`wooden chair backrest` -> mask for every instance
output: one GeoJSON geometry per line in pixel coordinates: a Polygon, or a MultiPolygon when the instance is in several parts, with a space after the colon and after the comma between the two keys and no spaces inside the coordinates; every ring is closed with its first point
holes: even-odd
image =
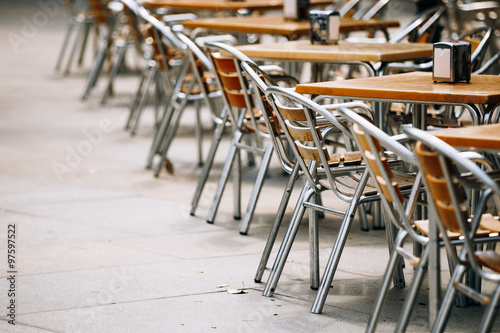
{"type": "Polygon", "coordinates": [[[395,203],[396,198],[401,204],[404,200],[399,184],[393,180],[394,175],[389,165],[387,158],[383,154],[383,150],[378,140],[374,137],[370,135],[367,136],[364,130],[357,124],[353,124],[352,130],[358,141],[360,146],[359,148],[363,150],[365,159],[366,162],[373,173],[383,195],[390,203],[395,203]],[[389,189],[389,185],[393,188],[396,194],[397,198],[394,197],[389,189]],[[375,150],[372,149],[368,140],[372,140],[375,150]],[[383,167],[382,170],[379,166],[377,159],[379,159],[383,167]],[[387,183],[386,178],[390,180],[390,185],[387,183]]]}
{"type": "MultiPolygon", "coordinates": [[[[444,226],[454,232],[461,233],[460,225],[454,208],[452,202],[452,195],[456,195],[460,203],[460,218],[467,220],[467,209],[465,205],[466,196],[462,189],[456,181],[452,185],[454,193],[450,193],[439,159],[438,154],[418,140],[415,146],[415,152],[419,160],[423,170],[428,187],[434,201],[439,218],[444,226]]],[[[458,172],[455,168],[450,165],[449,172],[458,172]]]]}
{"type": "Polygon", "coordinates": [[[244,95],[242,91],[243,89],[238,75],[237,70],[234,59],[231,57],[226,57],[222,56],[218,53],[212,51],[211,56],[214,62],[215,68],[227,100],[230,106],[238,108],[247,108],[247,104],[244,95]]]}
{"type": "Polygon", "coordinates": [[[104,25],[108,23],[108,13],[106,7],[106,5],[108,1],[98,0],[88,0],[89,6],[90,9],[97,23],[100,24],[104,25]]]}
{"type": "MultiPolygon", "coordinates": [[[[298,150],[303,158],[307,160],[312,160],[320,162],[322,161],[319,149],[323,149],[323,153],[328,157],[329,155],[326,148],[321,148],[304,144],[301,142],[315,142],[311,127],[307,124],[301,124],[298,122],[307,122],[308,120],[303,107],[291,107],[285,106],[278,102],[277,108],[284,120],[284,122],[290,134],[294,139],[298,150]]],[[[315,129],[318,139],[322,140],[322,136],[320,130],[320,126],[316,126],[315,129]]]]}

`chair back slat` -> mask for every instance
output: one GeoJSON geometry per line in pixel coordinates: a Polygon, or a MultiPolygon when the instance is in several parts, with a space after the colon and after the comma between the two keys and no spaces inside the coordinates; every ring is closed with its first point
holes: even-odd
{"type": "Polygon", "coordinates": [[[238,75],[234,73],[228,74],[227,72],[223,72],[219,71],[219,76],[221,80],[221,82],[225,89],[230,90],[238,90],[238,91],[242,89],[239,79],[238,75]]]}
{"type": "Polygon", "coordinates": [[[379,142],[375,137],[366,134],[358,124],[353,124],[352,130],[358,140],[360,147],[364,153],[365,159],[373,173],[382,193],[390,202],[395,203],[396,198],[400,204],[404,199],[399,184],[393,180],[394,175],[385,156],[382,156],[383,152],[382,148],[379,142]],[[390,185],[394,189],[395,197],[389,189],[390,185]],[[371,147],[368,140],[372,141],[375,151],[371,147]],[[379,165],[383,166],[381,169],[379,165]]]}
{"type": "MultiPolygon", "coordinates": [[[[294,139],[302,141],[312,142],[314,141],[314,137],[310,128],[308,127],[302,127],[293,125],[289,120],[286,120],[287,127],[290,133],[294,139]]],[[[316,131],[319,138],[321,138],[321,133],[318,131],[316,131]]]]}
{"type": "Polygon", "coordinates": [[[247,106],[244,94],[240,92],[235,91],[224,88],[224,92],[227,98],[230,105],[237,108],[246,108],[247,106]]]}
{"type": "Polygon", "coordinates": [[[229,57],[224,57],[219,54],[219,53],[214,52],[213,51],[211,55],[214,60],[214,61],[216,68],[219,72],[230,73],[236,73],[237,71],[233,58],[229,57]]]}
{"type": "MultiPolygon", "coordinates": [[[[307,160],[311,160],[321,162],[321,156],[317,148],[315,147],[310,147],[303,144],[297,141],[296,142],[296,143],[298,150],[303,158],[307,160]]],[[[325,149],[323,149],[323,153],[327,156],[328,156],[328,151],[325,149]]]]}
{"type": "Polygon", "coordinates": [[[287,119],[291,121],[307,121],[307,117],[306,116],[303,108],[301,107],[288,107],[284,105],[280,104],[276,105],[280,112],[280,113],[283,117],[283,118],[287,119]]]}
{"type": "MultiPolygon", "coordinates": [[[[453,182],[452,186],[454,194],[450,193],[449,186],[447,183],[439,160],[438,153],[425,146],[422,142],[418,141],[415,145],[415,151],[424,172],[429,189],[433,197],[438,215],[444,226],[454,232],[461,232],[460,223],[452,203],[452,196],[456,196],[460,203],[461,214],[460,218],[467,220],[467,209],[465,206],[467,198],[457,182],[453,182]]],[[[456,175],[458,172],[455,167],[450,167],[447,171],[456,175]]]]}

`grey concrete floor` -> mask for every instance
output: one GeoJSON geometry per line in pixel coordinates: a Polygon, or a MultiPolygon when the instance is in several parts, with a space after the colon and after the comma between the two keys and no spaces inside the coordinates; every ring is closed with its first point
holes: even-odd
{"type": "MultiPolygon", "coordinates": [[[[384,230],[362,232],[355,221],[322,315],[309,313],[315,294],[309,287],[307,223],[300,230],[274,297],[261,296],[264,284],[252,281],[285,181],[278,164],[274,160],[248,236],[239,235],[239,222],[232,219],[231,185],[229,186],[214,224],[207,224],[205,220],[229,139],[225,139],[196,216],[189,216],[190,204],[200,170],[197,166],[192,109],[188,109],[170,156],[175,168],[173,176],[164,172],[157,179],[143,167],[153,134],[153,110],[147,108],[137,136],[133,137],[123,130],[130,102],[138,83],[137,73],[123,73],[117,80],[114,95],[104,107],[99,102],[103,88],[101,80],[86,103],[80,100],[91,60],[88,56],[81,68],[73,66],[68,77],[55,72],[54,67],[66,26],[66,15],[56,1],[0,3],[0,7],[0,244],[0,332],[359,332],[364,331],[388,257],[384,230]],[[7,267],[9,225],[15,225],[15,261],[13,268],[7,267]],[[11,299],[15,301],[15,325],[9,324],[8,309],[11,299]],[[10,282],[10,275],[15,275],[15,296],[9,295],[10,282]],[[246,294],[229,294],[227,288],[245,288],[246,294]],[[41,3],[55,4],[49,16],[41,3]]],[[[392,288],[379,325],[379,331],[393,332],[407,289],[392,288]]],[[[479,306],[454,310],[448,331],[472,332],[483,311],[479,306]]],[[[327,217],[319,222],[322,269],[338,232],[338,218],[327,217]]],[[[427,290],[424,283],[408,329],[409,333],[428,331],[427,290]]],[[[255,170],[245,173],[243,193],[246,199],[251,188],[255,170]]],[[[206,125],[205,148],[209,143],[211,127],[206,125]]],[[[412,269],[407,266],[404,271],[409,282],[412,278],[412,269]]],[[[286,221],[290,218],[293,207],[287,211],[286,221]]],[[[448,273],[444,267],[443,288],[448,273]]]]}

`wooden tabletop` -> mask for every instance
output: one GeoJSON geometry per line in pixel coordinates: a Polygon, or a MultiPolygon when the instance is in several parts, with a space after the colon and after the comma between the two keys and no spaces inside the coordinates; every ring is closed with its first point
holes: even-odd
{"type": "MultiPolygon", "coordinates": [[[[176,9],[203,10],[222,10],[235,11],[240,9],[263,10],[281,9],[283,6],[283,0],[249,0],[239,1],[217,0],[149,0],[142,3],[143,6],[153,8],[160,8],[162,7],[176,9]]],[[[324,5],[330,5],[334,2],[331,0],[311,0],[311,5],[315,6],[324,5]]]]}
{"type": "MultiPolygon", "coordinates": [[[[183,26],[188,29],[201,28],[212,30],[231,32],[282,35],[286,36],[297,35],[301,36],[310,34],[310,26],[308,21],[293,21],[285,20],[283,16],[273,15],[266,15],[264,16],[230,17],[212,18],[201,19],[183,22],[183,26]]],[[[340,30],[342,32],[385,29],[399,26],[399,21],[389,21],[369,20],[365,21],[361,20],[341,19],[340,30]]]]}
{"type": "Polygon", "coordinates": [[[429,132],[452,146],[468,148],[474,148],[500,151],[500,124],[487,124],[489,125],[472,126],[455,128],[443,130],[437,130],[429,132]]]}
{"type": "Polygon", "coordinates": [[[492,104],[500,103],[500,75],[472,75],[470,83],[434,83],[432,79],[432,73],[420,72],[409,73],[373,77],[350,79],[350,80],[300,84],[296,86],[296,92],[304,94],[327,95],[335,96],[358,97],[364,99],[380,99],[397,100],[410,102],[414,101],[477,104],[492,104]]]}
{"type": "Polygon", "coordinates": [[[421,58],[432,57],[433,45],[426,43],[399,43],[395,44],[383,43],[351,43],[340,41],[335,45],[311,44],[310,40],[300,40],[287,42],[246,45],[235,47],[250,58],[256,58],[291,61],[320,62],[349,61],[380,62],[402,61],[421,58]]]}

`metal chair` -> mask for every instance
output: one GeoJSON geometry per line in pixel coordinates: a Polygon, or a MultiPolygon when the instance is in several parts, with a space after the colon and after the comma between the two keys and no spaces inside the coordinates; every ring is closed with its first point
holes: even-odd
{"type": "Polygon", "coordinates": [[[98,48],[97,53],[86,83],[82,97],[82,100],[87,100],[100,75],[107,57],[109,57],[113,45],[116,39],[113,33],[117,25],[119,16],[122,12],[123,6],[121,3],[112,1],[109,2],[100,0],[89,0],[89,7],[92,12],[95,19],[96,27],[99,31],[99,35],[102,36],[98,48]]]}
{"type": "MultiPolygon", "coordinates": [[[[139,14],[139,10],[140,6],[133,0],[119,0],[123,5],[122,16],[127,28],[125,33],[121,34],[119,37],[115,37],[113,44],[116,48],[116,55],[108,77],[108,81],[101,100],[101,104],[105,104],[112,93],[114,81],[119,71],[123,66],[127,50],[131,47],[134,47],[140,59],[144,57],[144,49],[143,44],[146,37],[141,29],[141,24],[139,14]]],[[[111,53],[111,49],[107,51],[111,53]]]]}
{"type": "MultiPolygon", "coordinates": [[[[360,153],[353,151],[350,143],[353,139],[347,125],[337,113],[331,112],[343,105],[328,106],[328,110],[314,102],[294,92],[278,87],[269,87],[266,92],[267,98],[272,100],[275,106],[274,111],[283,129],[306,180],[287,230],[270,273],[263,295],[272,296],[275,290],[306,208],[310,209],[311,266],[311,287],[319,290],[311,311],[315,313],[321,313],[352,224],[356,210],[360,204],[379,200],[379,195],[377,190],[369,179],[368,169],[361,164],[360,153]],[[318,211],[337,215],[343,217],[338,235],[333,248],[320,285],[317,257],[317,238],[316,215],[318,211]],[[341,131],[345,138],[345,153],[330,154],[327,150],[323,138],[331,131],[341,131]],[[341,200],[350,203],[345,211],[333,208],[320,203],[319,196],[324,191],[330,191],[341,200]]],[[[369,118],[373,120],[371,112],[367,106],[361,103],[344,104],[369,118]]],[[[387,239],[391,248],[391,239],[387,239]]]]}
{"type": "MultiPolygon", "coordinates": [[[[255,102],[262,111],[264,120],[268,126],[271,141],[272,141],[276,154],[284,171],[290,175],[272,225],[254,278],[255,282],[261,282],[267,264],[273,247],[275,242],[296,181],[304,175],[300,170],[300,167],[288,145],[287,140],[271,105],[274,101],[271,99],[267,99],[265,93],[269,86],[280,86],[279,82],[285,80],[295,82],[295,78],[289,78],[280,76],[277,78],[271,76],[260,67],[252,61],[243,61],[241,64],[245,77],[251,80],[252,91],[254,92],[255,102]]],[[[361,226],[362,230],[368,231],[368,225],[365,214],[360,214],[361,226]]],[[[249,217],[248,210],[244,217],[240,232],[245,230],[249,217]]],[[[357,105],[356,103],[350,104],[341,104],[344,105],[357,105]]],[[[335,108],[336,104],[329,107],[335,108]]]]}
{"type": "MultiPolygon", "coordinates": [[[[241,71],[240,62],[250,59],[226,44],[207,42],[205,47],[215,69],[217,81],[223,92],[223,102],[230,115],[232,132],[233,132],[231,143],[219,180],[212,205],[207,216],[207,223],[213,223],[218,210],[225,187],[230,175],[232,174],[234,185],[234,219],[241,219],[241,151],[247,151],[249,165],[255,164],[253,154],[262,155],[262,160],[254,187],[249,201],[240,233],[246,234],[263,184],[273,151],[273,145],[269,138],[269,130],[262,116],[262,111],[254,105],[248,83],[241,71]],[[221,56],[220,51],[226,51],[230,56],[221,56]]],[[[196,190],[195,196],[192,207],[192,214],[196,208],[202,188],[196,190]]],[[[201,178],[199,184],[203,184],[207,180],[201,178]]]]}
{"type": "MultiPolygon", "coordinates": [[[[275,126],[260,98],[258,97],[259,91],[256,85],[259,84],[265,85],[261,78],[272,84],[277,84],[276,81],[283,82],[294,85],[299,82],[294,78],[284,75],[282,69],[276,66],[268,66],[260,67],[247,57],[228,45],[219,43],[209,42],[206,46],[212,51],[223,50],[231,56],[236,67],[232,68],[236,73],[240,81],[239,86],[247,88],[242,89],[254,94],[252,100],[248,94],[242,96],[246,101],[253,108],[261,112],[259,119],[254,119],[258,126],[256,131],[253,126],[249,126],[251,118],[244,120],[241,126],[245,127],[246,134],[250,134],[258,131],[260,136],[265,140],[272,138],[266,145],[263,157],[253,189],[241,224],[240,233],[244,235],[248,233],[249,228],[255,209],[265,178],[274,146],[278,145],[281,152],[282,146],[274,142],[274,137],[282,134],[275,126]],[[238,65],[246,68],[247,72],[243,68],[244,75],[238,65]],[[255,81],[249,82],[250,77],[260,82],[255,81]]],[[[213,160],[213,154],[210,154],[208,160],[210,164],[205,163],[192,203],[191,215],[194,215],[211,168],[211,164],[213,160]]],[[[236,151],[243,148],[238,143],[234,142],[236,151]]],[[[215,215],[213,208],[211,213],[215,215]]],[[[245,150],[248,147],[242,146],[245,150]]],[[[233,114],[231,119],[235,119],[233,114]]]]}
{"type": "Polygon", "coordinates": [[[409,197],[405,198],[402,194],[400,184],[397,179],[397,171],[391,170],[384,152],[389,151],[403,160],[410,168],[418,165],[415,155],[399,142],[385,133],[369,121],[347,109],[341,108],[339,111],[351,125],[351,130],[362,152],[371,176],[375,180],[375,184],[381,196],[385,214],[393,224],[387,227],[388,237],[395,240],[376,300],[374,309],[365,332],[374,332],[376,328],[383,304],[388,292],[392,277],[397,287],[404,287],[404,281],[401,276],[395,275],[397,267],[401,264],[403,259],[407,259],[415,269],[413,281],[407,296],[395,331],[400,332],[404,331],[408,323],[409,317],[423,277],[427,263],[428,255],[428,239],[427,235],[428,225],[428,220],[414,220],[413,216],[421,189],[421,173],[417,175],[409,197]],[[403,245],[409,237],[417,244],[421,245],[424,249],[420,257],[404,249],[403,245]]]}
{"type": "Polygon", "coordinates": [[[79,47],[80,49],[77,63],[80,67],[82,64],[84,55],[88,39],[91,29],[94,24],[94,17],[88,7],[88,2],[84,0],[78,0],[70,1],[64,1],[69,12],[68,24],[59,55],[56,64],[55,69],[56,73],[60,70],[66,56],[66,51],[71,44],[73,45],[71,50],[66,60],[66,64],[63,75],[69,75],[70,69],[77,51],[79,47]],[[75,28],[77,28],[76,34],[72,36],[75,28]],[[71,39],[74,41],[71,43],[71,39]]]}
{"type": "MultiPolygon", "coordinates": [[[[140,118],[148,100],[152,84],[154,83],[155,91],[155,98],[154,102],[155,110],[155,124],[158,125],[159,119],[159,111],[160,105],[166,101],[169,101],[173,93],[173,88],[178,77],[180,69],[185,61],[185,54],[182,49],[178,49],[179,45],[175,44],[164,38],[162,39],[159,31],[154,25],[149,22],[143,27],[145,44],[149,45],[149,51],[145,53],[146,61],[136,93],[130,108],[129,115],[125,128],[126,130],[130,130],[132,136],[136,134],[138,127],[140,118]]],[[[178,14],[176,15],[166,15],[162,17],[162,23],[169,24],[176,24],[184,20],[195,18],[194,14],[178,14]]],[[[145,14],[145,11],[139,11],[137,15],[147,22],[149,14],[145,17],[141,17],[140,14],[145,14]]],[[[128,2],[131,0],[123,0],[128,2]]]]}
{"type": "Polygon", "coordinates": [[[500,224],[498,213],[500,206],[500,189],[498,171],[487,172],[471,160],[461,156],[457,150],[435,137],[431,133],[408,127],[405,132],[409,137],[416,141],[415,152],[418,157],[431,208],[431,215],[442,237],[449,257],[453,258],[455,267],[439,312],[432,328],[432,332],[443,332],[457,292],[471,298],[487,308],[478,329],[479,332],[489,332],[497,315],[500,296],[500,256],[494,252],[494,244],[499,241],[500,224]],[[494,283],[495,288],[491,295],[485,295],[480,292],[481,288],[474,288],[466,284],[463,280],[464,275],[469,268],[482,279],[494,283]],[[463,246],[459,254],[453,249],[453,242],[458,233],[463,246]],[[486,249],[482,248],[484,243],[489,243],[486,249]]]}
{"type": "MultiPolygon", "coordinates": [[[[184,110],[188,102],[193,102],[196,104],[198,145],[198,164],[203,165],[201,137],[201,123],[200,114],[202,101],[205,101],[216,118],[220,119],[224,117],[220,110],[211,101],[220,97],[221,93],[218,87],[213,83],[212,66],[210,62],[196,44],[180,32],[173,32],[171,28],[150,15],[149,14],[148,19],[161,35],[161,40],[170,42],[177,49],[182,51],[183,55],[182,63],[179,68],[178,75],[171,93],[148,155],[146,168],[149,169],[153,167],[155,156],[159,156],[159,162],[156,166],[155,173],[155,177],[158,177],[163,167],[164,163],[171,164],[166,157],[171,144],[175,136],[184,110]]],[[[216,120],[216,125],[225,122],[216,120]]]]}

